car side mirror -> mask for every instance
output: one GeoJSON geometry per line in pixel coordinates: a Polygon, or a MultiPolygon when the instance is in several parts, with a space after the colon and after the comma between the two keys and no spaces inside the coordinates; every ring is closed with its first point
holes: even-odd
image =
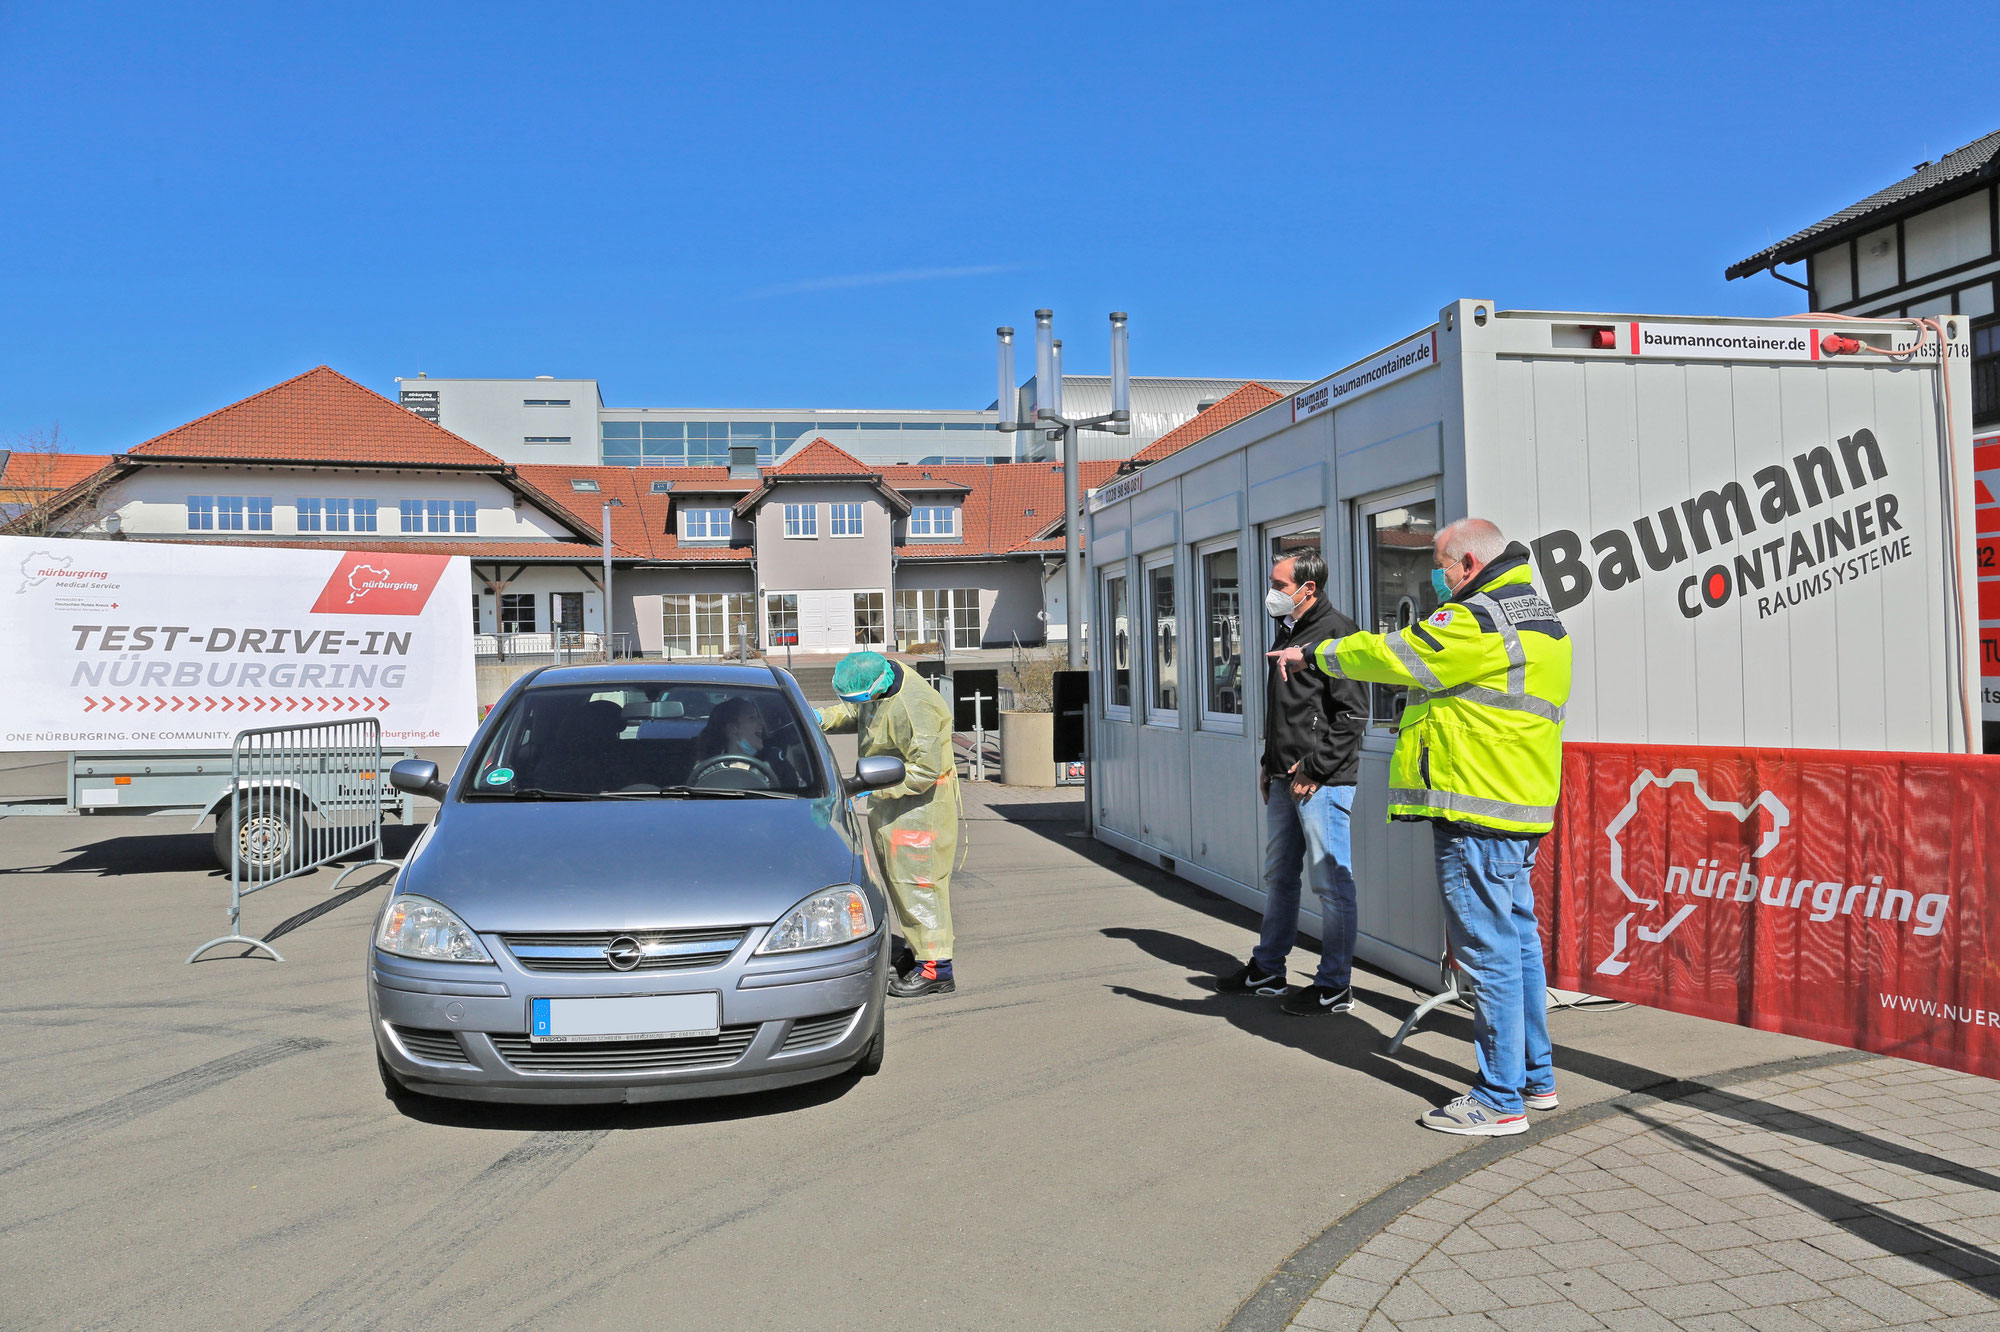
{"type": "Polygon", "coordinates": [[[405,759],[394,764],[389,771],[389,785],[400,791],[442,801],[447,793],[447,786],[440,778],[436,762],[418,759],[405,759]]]}
{"type": "Polygon", "coordinates": [[[905,780],[905,766],[902,760],[892,756],[879,755],[859,758],[853,777],[847,782],[850,789],[873,790],[896,785],[905,780]]]}

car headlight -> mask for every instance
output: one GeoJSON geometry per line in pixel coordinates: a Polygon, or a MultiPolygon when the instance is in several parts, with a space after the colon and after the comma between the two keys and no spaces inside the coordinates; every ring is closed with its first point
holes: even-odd
{"type": "Polygon", "coordinates": [[[868,900],[857,887],[843,886],[824,890],[805,899],[779,919],[757,950],[759,955],[815,949],[851,942],[871,936],[875,926],[868,900]]]}
{"type": "Polygon", "coordinates": [[[448,908],[430,899],[406,894],[391,901],[378,926],[375,942],[377,949],[399,956],[428,961],[491,962],[491,957],[470,928],[448,908]]]}

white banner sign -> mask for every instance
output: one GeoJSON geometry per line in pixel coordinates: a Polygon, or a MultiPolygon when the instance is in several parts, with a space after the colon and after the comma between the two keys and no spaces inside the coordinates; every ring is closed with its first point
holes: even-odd
{"type": "Polygon", "coordinates": [[[1720,325],[1715,323],[1654,323],[1633,321],[1628,324],[1626,349],[1630,355],[1673,359],[1814,361],[1820,359],[1820,330],[1797,324],[1751,327],[1720,325]]]}
{"type": "Polygon", "coordinates": [[[163,750],[228,748],[239,730],[303,721],[379,717],[385,745],[456,746],[466,744],[477,722],[467,559],[445,555],[0,537],[0,637],[8,688],[0,696],[0,750],[163,750]]]}
{"type": "Polygon", "coordinates": [[[1334,407],[1356,396],[1422,370],[1428,369],[1437,364],[1437,330],[1431,329],[1370,359],[1350,367],[1294,396],[1292,400],[1292,420],[1296,422],[1334,407]]]}

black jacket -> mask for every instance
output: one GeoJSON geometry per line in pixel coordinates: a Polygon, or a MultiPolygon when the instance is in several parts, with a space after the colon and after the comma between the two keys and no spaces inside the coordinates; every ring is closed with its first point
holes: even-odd
{"type": "MultiPolygon", "coordinates": [[[[1268,661],[1263,769],[1274,778],[1287,773],[1294,762],[1299,762],[1299,774],[1320,785],[1354,785],[1358,776],[1357,753],[1368,715],[1364,686],[1348,680],[1328,677],[1313,666],[1309,656],[1306,664],[1291,671],[1289,680],[1281,680],[1276,661],[1268,661]]],[[[1310,644],[1359,632],[1357,626],[1321,597],[1287,631],[1280,623],[1273,648],[1310,644]]]]}

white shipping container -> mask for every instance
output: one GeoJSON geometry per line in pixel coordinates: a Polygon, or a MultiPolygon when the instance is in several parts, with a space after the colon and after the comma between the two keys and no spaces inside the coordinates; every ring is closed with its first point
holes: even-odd
{"type": "MultiPolygon", "coordinates": [[[[1559,610],[1575,647],[1566,738],[1581,741],[1953,752],[1979,749],[1969,359],[1967,320],[1944,317],[1944,374],[1934,343],[1909,359],[1825,352],[1828,333],[1901,348],[1919,340],[1916,324],[1818,318],[1762,320],[1500,311],[1488,300],[1448,305],[1433,326],[1098,492],[1091,500],[1093,810],[1100,838],[1251,907],[1262,907],[1263,817],[1256,792],[1269,621],[1260,605],[1272,556],[1293,544],[1320,545],[1330,567],[1329,599],[1366,629],[1392,629],[1432,610],[1430,534],[1449,521],[1476,513],[1533,549],[1537,584],[1559,610]]],[[[1384,820],[1396,695],[1375,689],[1353,819],[1363,959],[1415,982],[1435,983],[1443,935],[1427,828],[1384,820]]],[[[1309,890],[1303,927],[1318,929],[1309,890]]]]}

